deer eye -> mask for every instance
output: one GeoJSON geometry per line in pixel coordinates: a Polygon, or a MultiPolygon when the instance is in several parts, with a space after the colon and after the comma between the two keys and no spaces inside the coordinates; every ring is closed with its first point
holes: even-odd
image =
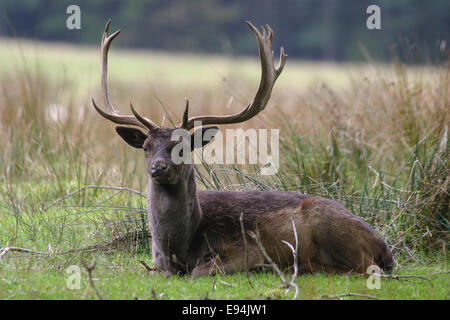
{"type": "Polygon", "coordinates": [[[146,152],[150,149],[149,148],[147,144],[144,144],[143,147],[142,147],[145,152],[146,152]]]}

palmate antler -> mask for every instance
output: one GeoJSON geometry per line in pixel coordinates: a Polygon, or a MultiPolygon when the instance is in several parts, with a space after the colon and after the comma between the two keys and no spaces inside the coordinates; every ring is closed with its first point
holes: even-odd
{"type": "MultiPolygon", "coordinates": [[[[270,26],[262,27],[262,33],[255,27],[251,23],[247,21],[248,25],[255,34],[257,40],[262,72],[259,88],[253,101],[245,108],[240,112],[232,115],[224,116],[197,116],[189,118],[189,103],[187,99],[182,121],[179,127],[188,130],[192,129],[198,121],[203,125],[220,124],[231,124],[244,122],[252,118],[263,110],[266,106],[270,98],[272,90],[276,80],[283,70],[287,56],[281,46],[279,62],[275,68],[274,63],[274,55],[272,49],[273,38],[274,34],[270,26]]],[[[105,104],[107,108],[106,112],[100,109],[92,99],[94,107],[102,116],[111,121],[120,124],[125,124],[138,126],[143,128],[152,129],[158,127],[154,122],[138,114],[131,104],[130,105],[133,115],[118,115],[110,101],[107,86],[107,56],[110,45],[113,39],[119,34],[119,30],[109,36],[107,35],[110,23],[108,20],[102,37],[101,50],[102,62],[101,69],[102,89],[103,91],[105,104]]]]}
{"type": "Polygon", "coordinates": [[[183,121],[180,126],[181,127],[188,130],[193,129],[195,121],[201,121],[202,125],[219,124],[229,124],[240,123],[248,120],[264,110],[270,98],[272,90],[276,80],[283,70],[287,56],[284,52],[283,46],[282,48],[281,46],[279,63],[277,67],[274,66],[274,55],[272,49],[272,43],[274,34],[269,25],[266,25],[267,30],[262,26],[262,33],[259,32],[257,28],[247,21],[248,26],[252,29],[255,34],[258,44],[260,58],[262,71],[259,88],[253,101],[245,108],[240,112],[232,115],[224,116],[199,116],[188,118],[188,102],[184,112],[183,121]]]}

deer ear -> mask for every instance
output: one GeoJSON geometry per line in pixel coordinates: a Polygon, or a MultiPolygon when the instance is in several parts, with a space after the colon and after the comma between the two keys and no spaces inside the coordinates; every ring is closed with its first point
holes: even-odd
{"type": "Polygon", "coordinates": [[[215,126],[210,126],[212,127],[203,127],[199,129],[195,130],[193,134],[191,134],[191,148],[192,152],[195,148],[200,148],[204,146],[210,142],[214,137],[217,133],[219,129],[215,126]]]}
{"type": "Polygon", "coordinates": [[[135,128],[132,128],[119,126],[115,128],[117,133],[121,136],[123,140],[129,144],[131,146],[135,148],[142,148],[143,145],[148,136],[139,130],[135,128]]]}

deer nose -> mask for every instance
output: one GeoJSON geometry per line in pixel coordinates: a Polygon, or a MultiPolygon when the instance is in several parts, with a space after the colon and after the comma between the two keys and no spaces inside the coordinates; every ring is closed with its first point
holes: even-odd
{"type": "Polygon", "coordinates": [[[151,168],[151,173],[152,177],[154,177],[159,176],[163,174],[168,170],[168,166],[167,163],[161,162],[156,162],[158,163],[154,163],[151,168]]]}

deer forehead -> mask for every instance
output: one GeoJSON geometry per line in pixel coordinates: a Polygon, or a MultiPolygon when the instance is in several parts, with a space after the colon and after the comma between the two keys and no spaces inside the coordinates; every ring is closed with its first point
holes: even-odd
{"type": "Polygon", "coordinates": [[[149,130],[148,136],[144,144],[149,146],[156,147],[171,148],[175,145],[181,141],[181,139],[178,139],[175,141],[172,140],[172,133],[178,128],[156,128],[150,131],[149,130]]]}

